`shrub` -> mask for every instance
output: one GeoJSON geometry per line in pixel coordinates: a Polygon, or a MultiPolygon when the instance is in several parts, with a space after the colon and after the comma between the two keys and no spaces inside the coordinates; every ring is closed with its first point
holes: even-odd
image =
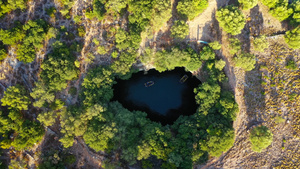
{"type": "Polygon", "coordinates": [[[106,46],[99,46],[97,49],[97,53],[101,55],[103,55],[107,54],[108,50],[107,52],[107,48],[104,47],[106,46]]]}
{"type": "Polygon", "coordinates": [[[215,63],[215,68],[221,71],[224,67],[225,67],[226,63],[224,60],[220,59],[221,60],[216,60],[215,63]]]}
{"type": "Polygon", "coordinates": [[[200,53],[200,58],[203,60],[211,60],[215,59],[215,53],[214,52],[210,47],[206,46],[204,47],[203,47],[202,51],[200,53]]]}
{"type": "Polygon", "coordinates": [[[182,15],[187,17],[189,20],[193,20],[193,19],[204,11],[208,6],[208,0],[181,0],[178,2],[177,9],[178,13],[182,15]]]}
{"type": "Polygon", "coordinates": [[[218,41],[214,41],[214,42],[209,43],[209,46],[214,50],[220,50],[222,46],[218,41]]]}
{"type": "Polygon", "coordinates": [[[25,88],[23,86],[18,85],[14,86],[10,86],[4,93],[4,95],[2,99],[1,98],[2,106],[8,106],[13,109],[23,110],[27,110],[30,103],[30,100],[28,96],[27,98],[27,93],[25,88]]]}
{"type": "Polygon", "coordinates": [[[262,4],[266,5],[267,7],[272,8],[276,6],[276,4],[280,1],[278,0],[260,0],[262,4]]]}
{"type": "Polygon", "coordinates": [[[189,34],[189,26],[183,21],[178,21],[180,20],[176,21],[175,22],[171,29],[171,35],[176,38],[183,39],[189,34]]]}
{"type": "Polygon", "coordinates": [[[219,9],[216,13],[216,18],[218,21],[220,25],[224,30],[224,31],[233,35],[235,35],[240,34],[242,29],[244,28],[245,22],[246,21],[244,16],[242,12],[236,7],[232,6],[226,6],[226,7],[219,9]]]}
{"type": "Polygon", "coordinates": [[[286,19],[292,14],[293,14],[293,9],[288,7],[288,3],[289,2],[285,1],[277,4],[276,5],[273,9],[269,11],[271,15],[280,21],[282,21],[286,19]]]}
{"type": "Polygon", "coordinates": [[[296,70],[297,68],[296,62],[294,60],[291,60],[287,61],[286,69],[287,68],[292,70],[296,70]]]}
{"type": "Polygon", "coordinates": [[[272,143],[273,139],[273,135],[269,129],[265,126],[258,126],[260,127],[255,127],[255,128],[251,130],[250,135],[250,139],[252,150],[256,152],[260,152],[264,149],[266,148],[272,143]]]}
{"type": "Polygon", "coordinates": [[[242,54],[238,54],[234,59],[235,66],[243,69],[246,71],[250,71],[254,69],[255,67],[256,60],[254,55],[253,55],[249,53],[240,53],[242,54]]]}
{"type": "Polygon", "coordinates": [[[288,45],[291,48],[296,49],[300,48],[300,26],[298,26],[298,27],[290,31],[287,31],[284,37],[285,41],[288,45]]]}
{"type": "Polygon", "coordinates": [[[86,32],[85,33],[85,29],[84,26],[79,26],[81,27],[77,28],[78,34],[80,37],[84,37],[86,32]]]}
{"type": "Polygon", "coordinates": [[[253,42],[253,46],[255,51],[258,51],[263,52],[267,47],[268,49],[269,43],[266,38],[265,36],[259,36],[261,37],[256,37],[253,42]]]}
{"type": "Polygon", "coordinates": [[[292,23],[294,23],[299,24],[300,22],[300,1],[294,1],[291,5],[292,9],[293,7],[294,12],[292,16],[292,23]]]}
{"type": "Polygon", "coordinates": [[[7,51],[3,48],[5,47],[2,48],[1,44],[0,47],[0,61],[4,60],[7,56],[7,51]]]}
{"type": "Polygon", "coordinates": [[[258,1],[259,0],[238,0],[240,4],[243,9],[244,10],[248,10],[252,8],[257,5],[258,1]]]}
{"type": "Polygon", "coordinates": [[[229,40],[230,42],[229,46],[230,50],[230,54],[234,55],[234,54],[238,53],[241,49],[241,43],[238,39],[234,38],[230,38],[229,40]]]}

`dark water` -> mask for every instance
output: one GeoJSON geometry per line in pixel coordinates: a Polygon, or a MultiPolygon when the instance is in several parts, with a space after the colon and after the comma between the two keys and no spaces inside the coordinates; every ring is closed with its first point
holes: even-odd
{"type": "Polygon", "coordinates": [[[163,125],[167,124],[171,124],[181,115],[190,115],[195,113],[198,106],[196,105],[195,100],[194,88],[198,86],[201,82],[195,77],[193,77],[191,73],[184,70],[184,68],[177,68],[172,71],[168,71],[161,73],[153,69],[147,72],[149,73],[144,76],[144,72],[140,72],[133,74],[129,80],[123,80],[117,79],[117,83],[114,87],[114,96],[113,100],[119,101],[123,106],[131,111],[138,110],[146,112],[148,115],[147,117],[154,121],[162,123],[163,125]],[[185,75],[188,75],[188,79],[184,83],[180,83],[180,79],[185,75]],[[149,81],[153,81],[154,85],[146,88],[144,84],[149,81]]]}

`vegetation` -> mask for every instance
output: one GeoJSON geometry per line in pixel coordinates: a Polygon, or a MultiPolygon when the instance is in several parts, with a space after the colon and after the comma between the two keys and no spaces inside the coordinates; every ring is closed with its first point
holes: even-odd
{"type": "Polygon", "coordinates": [[[7,13],[8,13],[14,10],[19,9],[24,10],[26,7],[26,0],[6,0],[8,1],[1,0],[0,3],[0,17],[1,17],[7,13]]]}
{"type": "Polygon", "coordinates": [[[242,29],[243,29],[246,22],[245,17],[241,11],[236,7],[232,6],[226,6],[226,7],[219,9],[216,13],[216,18],[218,21],[220,25],[220,27],[222,27],[224,31],[233,35],[235,35],[240,34],[242,29]]]}
{"type": "Polygon", "coordinates": [[[278,2],[279,4],[279,0],[260,0],[263,4],[270,8],[274,8],[275,7],[278,2]]]}
{"type": "Polygon", "coordinates": [[[290,31],[287,31],[284,37],[285,41],[288,45],[291,48],[296,49],[300,48],[300,26],[298,26],[298,27],[290,31]]]}
{"type": "Polygon", "coordinates": [[[179,21],[175,21],[175,22],[171,29],[171,35],[176,38],[183,39],[189,34],[189,26],[183,21],[177,20],[179,21]]]}
{"type": "Polygon", "coordinates": [[[242,54],[238,54],[234,59],[235,66],[243,69],[246,71],[250,71],[254,69],[255,67],[256,60],[254,55],[253,55],[249,53],[240,53],[242,54]]]}
{"type": "Polygon", "coordinates": [[[288,4],[288,0],[283,0],[278,3],[277,3],[273,9],[269,11],[272,16],[273,16],[280,21],[286,20],[292,13],[293,15],[293,9],[291,8],[289,8],[288,4]]]}
{"type": "Polygon", "coordinates": [[[3,106],[10,106],[8,107],[12,109],[23,110],[28,110],[28,105],[30,104],[30,100],[28,96],[27,98],[27,93],[24,87],[20,86],[21,85],[15,85],[17,86],[12,86],[7,89],[4,93],[4,97],[1,99],[2,105],[3,106]]]}
{"type": "Polygon", "coordinates": [[[258,2],[258,0],[238,0],[240,4],[243,9],[244,10],[248,10],[256,6],[258,2]]]}
{"type": "Polygon", "coordinates": [[[218,41],[214,41],[214,42],[209,43],[209,46],[214,50],[220,50],[222,46],[218,41]]]}
{"type": "Polygon", "coordinates": [[[178,3],[177,7],[176,7],[179,14],[185,17],[190,20],[192,20],[197,16],[203,12],[208,6],[208,0],[201,0],[197,1],[191,0],[180,0],[178,3]]]}
{"type": "Polygon", "coordinates": [[[273,135],[269,129],[265,126],[260,126],[253,128],[250,133],[250,138],[252,150],[256,152],[262,152],[262,150],[266,148],[272,143],[273,139],[273,135]]]}
{"type": "MultiPolygon", "coordinates": [[[[49,29],[50,31],[49,27],[44,20],[39,20],[33,21],[29,20],[23,27],[20,23],[17,23],[17,26],[9,30],[6,30],[0,29],[0,39],[3,43],[5,45],[13,45],[17,46],[17,58],[21,61],[27,63],[28,63],[32,62],[35,58],[35,53],[43,47],[43,43],[42,43],[47,37],[47,33],[49,29]]],[[[48,37],[52,39],[53,35],[52,36],[48,34],[48,37]]]]}
{"type": "Polygon", "coordinates": [[[241,43],[238,39],[234,38],[230,38],[229,40],[230,42],[229,47],[231,56],[232,55],[233,55],[237,53],[241,50],[241,43]]]}
{"type": "Polygon", "coordinates": [[[259,36],[261,37],[256,37],[253,42],[253,46],[255,51],[259,51],[262,52],[267,48],[269,47],[269,43],[266,38],[266,36],[259,36]]]}

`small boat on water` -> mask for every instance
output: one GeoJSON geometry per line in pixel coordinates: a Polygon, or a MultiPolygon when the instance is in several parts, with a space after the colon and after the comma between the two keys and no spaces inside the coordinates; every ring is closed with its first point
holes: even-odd
{"type": "Polygon", "coordinates": [[[154,83],[153,81],[149,81],[144,84],[146,86],[144,87],[149,87],[155,84],[154,83]]]}
{"type": "Polygon", "coordinates": [[[180,79],[180,83],[184,83],[188,78],[188,77],[189,76],[185,75],[180,79]]]}

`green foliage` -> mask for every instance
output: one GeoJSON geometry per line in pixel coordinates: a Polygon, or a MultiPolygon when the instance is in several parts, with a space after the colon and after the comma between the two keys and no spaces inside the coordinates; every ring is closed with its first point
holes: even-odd
{"type": "Polygon", "coordinates": [[[172,70],[176,67],[184,67],[188,64],[190,60],[189,53],[185,51],[182,51],[177,48],[172,48],[172,50],[170,51],[165,51],[165,50],[157,52],[155,55],[154,64],[155,68],[160,72],[162,72],[168,70],[172,70]]]}
{"type": "Polygon", "coordinates": [[[107,54],[107,52],[108,52],[106,47],[104,46],[99,46],[97,49],[98,54],[103,55],[107,54]]]}
{"type": "Polygon", "coordinates": [[[93,0],[93,8],[91,11],[89,8],[85,14],[85,16],[91,20],[95,18],[97,18],[100,22],[103,18],[104,20],[104,15],[106,12],[105,8],[104,7],[104,2],[101,0],[93,0]]]}
{"type": "Polygon", "coordinates": [[[220,50],[222,46],[218,41],[213,41],[215,42],[210,42],[209,45],[213,50],[220,50]]]}
{"type": "Polygon", "coordinates": [[[76,24],[77,24],[81,23],[82,17],[83,16],[76,15],[76,17],[75,15],[73,19],[76,24]]]}
{"type": "Polygon", "coordinates": [[[127,3],[128,5],[128,0],[107,0],[105,4],[105,7],[106,11],[111,12],[115,12],[120,13],[122,9],[126,8],[127,3]]]}
{"type": "Polygon", "coordinates": [[[194,93],[197,95],[195,97],[196,103],[200,105],[199,107],[199,111],[204,112],[204,114],[207,114],[209,109],[213,108],[212,107],[220,97],[221,89],[221,87],[216,83],[203,82],[199,87],[194,89],[194,93]]]}
{"type": "Polygon", "coordinates": [[[298,25],[300,24],[300,1],[298,0],[296,1],[295,1],[291,4],[291,8],[292,6],[294,13],[293,11],[292,19],[292,23],[294,23],[298,25]]]}
{"type": "Polygon", "coordinates": [[[5,45],[13,45],[17,44],[17,43],[22,41],[26,35],[24,30],[23,30],[21,25],[19,24],[21,23],[17,23],[17,26],[11,29],[7,30],[0,29],[0,39],[3,43],[5,45]]]}
{"type": "Polygon", "coordinates": [[[44,112],[39,114],[37,118],[37,120],[41,121],[40,122],[46,126],[52,126],[55,122],[56,117],[57,119],[57,114],[53,111],[47,111],[49,112],[44,112]]]}
{"type": "Polygon", "coordinates": [[[82,84],[83,88],[84,102],[83,100],[84,105],[89,106],[91,106],[97,103],[106,102],[108,102],[113,96],[113,91],[112,86],[114,82],[114,77],[111,70],[107,68],[99,67],[98,67],[94,69],[90,71],[89,71],[82,84]]]}
{"type": "Polygon", "coordinates": [[[26,7],[26,2],[28,1],[24,0],[5,0],[7,1],[1,0],[0,3],[0,17],[1,17],[7,13],[8,13],[14,10],[19,9],[24,10],[26,7]]]}
{"type": "Polygon", "coordinates": [[[230,42],[229,46],[230,50],[230,54],[233,55],[237,53],[241,50],[241,43],[238,39],[234,38],[230,38],[229,40],[230,42]]]}
{"type": "Polygon", "coordinates": [[[47,9],[46,10],[47,15],[48,15],[52,18],[56,17],[55,16],[56,11],[57,12],[55,7],[51,7],[47,9]]]}
{"type": "Polygon", "coordinates": [[[2,99],[1,98],[2,106],[9,106],[10,109],[24,110],[28,110],[28,105],[30,104],[30,100],[28,96],[27,96],[28,94],[26,90],[23,86],[19,85],[15,85],[17,86],[10,86],[4,93],[4,95],[2,99]]]}
{"type": "Polygon", "coordinates": [[[297,65],[295,61],[293,60],[288,60],[286,66],[286,68],[293,70],[297,70],[297,65]]]}
{"type": "Polygon", "coordinates": [[[285,41],[288,45],[291,48],[296,49],[300,48],[300,26],[298,26],[298,27],[290,31],[287,31],[284,37],[285,41]]]}
{"type": "Polygon", "coordinates": [[[184,21],[178,20],[177,20],[171,28],[171,35],[176,38],[183,39],[188,35],[189,35],[189,27],[184,21]]]}
{"type": "Polygon", "coordinates": [[[266,36],[262,35],[264,36],[257,37],[254,39],[253,44],[254,50],[257,51],[263,52],[265,49],[269,47],[269,43],[266,38],[266,36]]]}
{"type": "Polygon", "coordinates": [[[215,63],[215,68],[221,71],[222,71],[226,64],[226,62],[224,60],[220,59],[221,60],[216,60],[215,63]]]}
{"type": "Polygon", "coordinates": [[[208,6],[208,0],[197,0],[199,1],[191,0],[180,0],[178,3],[177,7],[176,7],[179,14],[184,16],[188,18],[189,20],[193,20],[193,19],[204,11],[208,6]]]}
{"type": "Polygon", "coordinates": [[[248,10],[252,8],[257,5],[258,1],[259,0],[238,0],[238,1],[242,7],[244,11],[245,10],[248,10]]]}
{"type": "Polygon", "coordinates": [[[136,58],[137,56],[135,52],[136,51],[131,51],[133,52],[122,52],[117,60],[111,65],[112,71],[118,75],[119,76],[123,76],[130,72],[131,72],[132,69],[131,68],[132,64],[136,62],[136,58]]]}
{"type": "Polygon", "coordinates": [[[255,67],[256,60],[254,55],[253,55],[249,53],[240,53],[242,54],[238,54],[234,59],[235,66],[243,69],[246,71],[250,71],[254,69],[255,67]]]}
{"type": "Polygon", "coordinates": [[[53,44],[54,48],[53,52],[50,54],[48,56],[43,62],[41,66],[42,70],[43,70],[40,76],[43,81],[44,84],[48,86],[49,90],[54,91],[58,91],[67,87],[67,81],[70,80],[77,78],[79,70],[76,67],[74,63],[75,59],[71,57],[70,52],[67,46],[64,44],[58,41],[53,44]]]}
{"type": "Polygon", "coordinates": [[[78,34],[80,37],[84,37],[86,33],[85,31],[85,27],[84,26],[80,26],[77,28],[78,34]]]}
{"type": "Polygon", "coordinates": [[[252,150],[256,152],[262,152],[262,150],[268,147],[272,143],[273,139],[273,135],[271,131],[265,126],[260,126],[252,129],[250,133],[250,139],[252,150]]]}
{"type": "Polygon", "coordinates": [[[10,163],[8,167],[8,169],[23,169],[27,168],[27,164],[25,160],[22,160],[18,161],[15,159],[11,159],[10,163]]]}
{"type": "Polygon", "coordinates": [[[32,98],[33,98],[37,100],[33,103],[33,106],[38,107],[43,107],[45,103],[49,103],[53,102],[55,98],[55,94],[46,86],[45,85],[42,81],[39,81],[35,83],[36,87],[34,88],[30,94],[32,98]]]}
{"type": "Polygon", "coordinates": [[[188,52],[190,56],[190,60],[186,66],[185,65],[186,69],[188,69],[190,71],[195,71],[201,67],[202,65],[202,61],[200,57],[192,48],[188,48],[187,51],[188,52]]]}
{"type": "Polygon", "coordinates": [[[235,35],[240,34],[242,29],[243,29],[246,22],[245,17],[241,11],[236,7],[232,6],[226,6],[226,7],[219,9],[216,13],[216,18],[218,21],[220,25],[224,30],[224,31],[233,35],[235,35]]]}
{"type": "Polygon", "coordinates": [[[293,15],[293,9],[291,8],[289,8],[288,4],[288,0],[284,0],[280,1],[280,3],[277,3],[274,8],[269,11],[271,15],[280,21],[286,20],[292,13],[293,15]]]}
{"type": "Polygon", "coordinates": [[[279,0],[260,0],[262,3],[263,4],[270,8],[274,8],[275,7],[278,2],[279,4],[279,0]]]}
{"type": "Polygon", "coordinates": [[[200,50],[200,58],[203,60],[208,61],[206,60],[211,60],[215,59],[215,54],[213,50],[211,50],[213,49],[207,46],[206,46],[204,47],[203,48],[201,52],[200,50]]]}
{"type": "Polygon", "coordinates": [[[9,30],[6,30],[0,29],[0,40],[2,40],[5,45],[17,45],[17,58],[21,61],[27,63],[28,63],[32,62],[35,58],[35,54],[39,49],[43,47],[43,41],[47,36],[48,26],[44,20],[39,20],[33,21],[29,20],[26,24],[22,26],[19,24],[15,27],[9,30]]]}
{"type": "Polygon", "coordinates": [[[226,151],[233,146],[234,140],[234,130],[232,129],[228,129],[224,131],[225,130],[220,127],[222,126],[215,126],[218,127],[213,129],[219,131],[217,132],[216,132],[209,130],[208,133],[209,134],[206,140],[201,143],[201,146],[202,150],[208,151],[208,152],[211,156],[215,156],[217,157],[221,155],[222,153],[222,152],[226,151]]]}
{"type": "Polygon", "coordinates": [[[58,0],[59,3],[62,8],[60,11],[60,13],[63,15],[61,16],[66,16],[69,12],[70,8],[71,9],[75,2],[74,0],[58,0]]]}
{"type": "Polygon", "coordinates": [[[153,168],[153,163],[149,162],[151,161],[143,160],[142,163],[142,168],[144,169],[148,169],[149,167],[149,169],[153,168]]]}
{"type": "Polygon", "coordinates": [[[0,62],[6,58],[7,56],[7,52],[4,47],[4,46],[0,44],[0,62]]]}
{"type": "Polygon", "coordinates": [[[8,114],[4,114],[0,112],[0,134],[2,134],[2,138],[0,142],[0,146],[4,149],[9,149],[7,148],[14,147],[17,151],[28,149],[32,147],[33,145],[41,140],[44,134],[44,130],[43,129],[38,123],[23,119],[22,115],[19,111],[15,110],[10,110],[8,114]],[[13,137],[13,139],[10,138],[13,137]]]}

